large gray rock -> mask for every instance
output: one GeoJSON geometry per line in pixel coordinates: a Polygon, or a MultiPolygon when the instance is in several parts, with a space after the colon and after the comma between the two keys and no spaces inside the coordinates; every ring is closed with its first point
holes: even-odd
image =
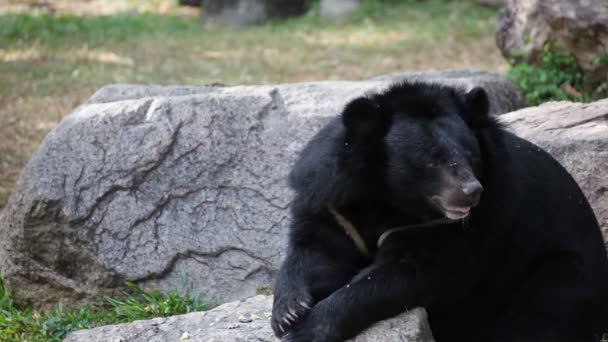
{"type": "MultiPolygon", "coordinates": [[[[130,342],[243,342],[247,341],[270,342],[279,341],[274,335],[270,327],[269,315],[272,310],[272,297],[258,296],[246,300],[228,303],[209,311],[143,321],[126,324],[101,327],[89,330],[78,331],[68,336],[63,342],[115,342],[119,341],[130,342]]],[[[426,312],[422,309],[414,309],[398,316],[378,323],[350,341],[355,342],[383,342],[392,341],[415,342],[432,342],[433,340],[426,318],[426,312]]]]}
{"type": "Polygon", "coordinates": [[[580,66],[592,75],[605,79],[608,68],[608,62],[602,66],[595,63],[598,57],[607,56],[608,46],[608,0],[509,0],[499,16],[496,38],[498,46],[506,57],[510,58],[516,56],[519,52],[523,53],[523,59],[532,63],[540,63],[539,55],[546,43],[556,43],[575,55],[580,66]]]}
{"type": "Polygon", "coordinates": [[[282,19],[304,14],[308,9],[308,0],[291,0],[287,1],[283,0],[204,0],[203,6],[202,17],[203,24],[207,25],[212,24],[220,24],[232,26],[243,26],[263,23],[269,20],[282,19]]]}
{"type": "Polygon", "coordinates": [[[585,104],[565,102],[553,102],[503,115],[499,118],[508,125],[515,133],[535,143],[552,154],[573,176],[581,187],[592,206],[603,231],[605,240],[608,241],[608,98],[594,103],[585,104]]]}
{"type": "MultiPolygon", "coordinates": [[[[39,307],[60,302],[67,304],[95,300],[122,290],[125,281],[166,290],[190,286],[205,296],[228,301],[252,296],[257,286],[270,286],[282,258],[289,219],[288,207],[292,196],[285,180],[294,159],[305,142],[331,117],[337,114],[347,101],[368,91],[383,88],[402,75],[372,81],[307,83],[270,86],[211,87],[175,87],[116,85],[104,87],[66,118],[48,135],[23,172],[17,187],[0,219],[0,268],[7,288],[13,292],[18,303],[30,302],[39,307]]],[[[413,78],[464,86],[484,85],[491,95],[493,112],[499,113],[518,109],[521,101],[511,102],[504,99],[521,99],[516,89],[500,75],[475,72],[434,72],[411,74],[413,78]]]]}

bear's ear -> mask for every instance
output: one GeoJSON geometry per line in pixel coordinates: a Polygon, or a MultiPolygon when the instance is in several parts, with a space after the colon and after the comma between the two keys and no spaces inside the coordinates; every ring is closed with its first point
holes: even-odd
{"type": "Polygon", "coordinates": [[[479,87],[474,87],[474,88],[463,94],[465,109],[466,113],[462,113],[464,119],[469,125],[475,126],[486,121],[486,119],[489,113],[489,101],[488,96],[486,92],[483,88],[479,87]]]}
{"type": "Polygon", "coordinates": [[[364,97],[360,97],[347,104],[342,114],[342,119],[348,135],[352,137],[363,137],[368,138],[376,136],[381,138],[386,132],[390,123],[388,119],[380,110],[379,106],[369,98],[364,97]]]}

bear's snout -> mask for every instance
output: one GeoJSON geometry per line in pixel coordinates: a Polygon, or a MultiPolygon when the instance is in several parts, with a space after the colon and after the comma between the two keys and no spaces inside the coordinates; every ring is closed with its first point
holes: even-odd
{"type": "Polygon", "coordinates": [[[459,180],[457,177],[449,176],[445,173],[443,179],[443,184],[438,194],[431,196],[431,201],[447,218],[455,220],[464,218],[468,216],[472,208],[478,205],[483,191],[483,187],[479,181],[471,174],[464,180],[459,180]]]}
{"type": "Polygon", "coordinates": [[[471,204],[471,207],[475,207],[479,202],[481,195],[483,191],[483,187],[479,181],[475,180],[464,183],[462,187],[462,191],[464,195],[468,199],[471,204]]]}

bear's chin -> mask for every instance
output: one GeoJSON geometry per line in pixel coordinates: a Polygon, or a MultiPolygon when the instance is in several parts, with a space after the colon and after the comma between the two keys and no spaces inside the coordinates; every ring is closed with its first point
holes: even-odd
{"type": "Polygon", "coordinates": [[[444,213],[445,217],[451,220],[460,220],[465,218],[468,216],[469,216],[470,211],[469,210],[465,211],[452,211],[444,210],[444,213]]]}
{"type": "Polygon", "coordinates": [[[444,203],[439,196],[432,196],[430,201],[437,211],[443,214],[443,216],[451,220],[460,220],[465,218],[470,215],[471,206],[457,206],[449,205],[444,203]]]}

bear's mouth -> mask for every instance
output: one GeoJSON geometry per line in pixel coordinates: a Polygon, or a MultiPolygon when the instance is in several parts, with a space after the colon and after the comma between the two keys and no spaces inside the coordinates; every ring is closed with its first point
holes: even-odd
{"type": "Polygon", "coordinates": [[[431,201],[448,219],[453,220],[458,220],[466,218],[470,214],[471,206],[456,206],[444,203],[440,196],[432,196],[431,201]]]}

